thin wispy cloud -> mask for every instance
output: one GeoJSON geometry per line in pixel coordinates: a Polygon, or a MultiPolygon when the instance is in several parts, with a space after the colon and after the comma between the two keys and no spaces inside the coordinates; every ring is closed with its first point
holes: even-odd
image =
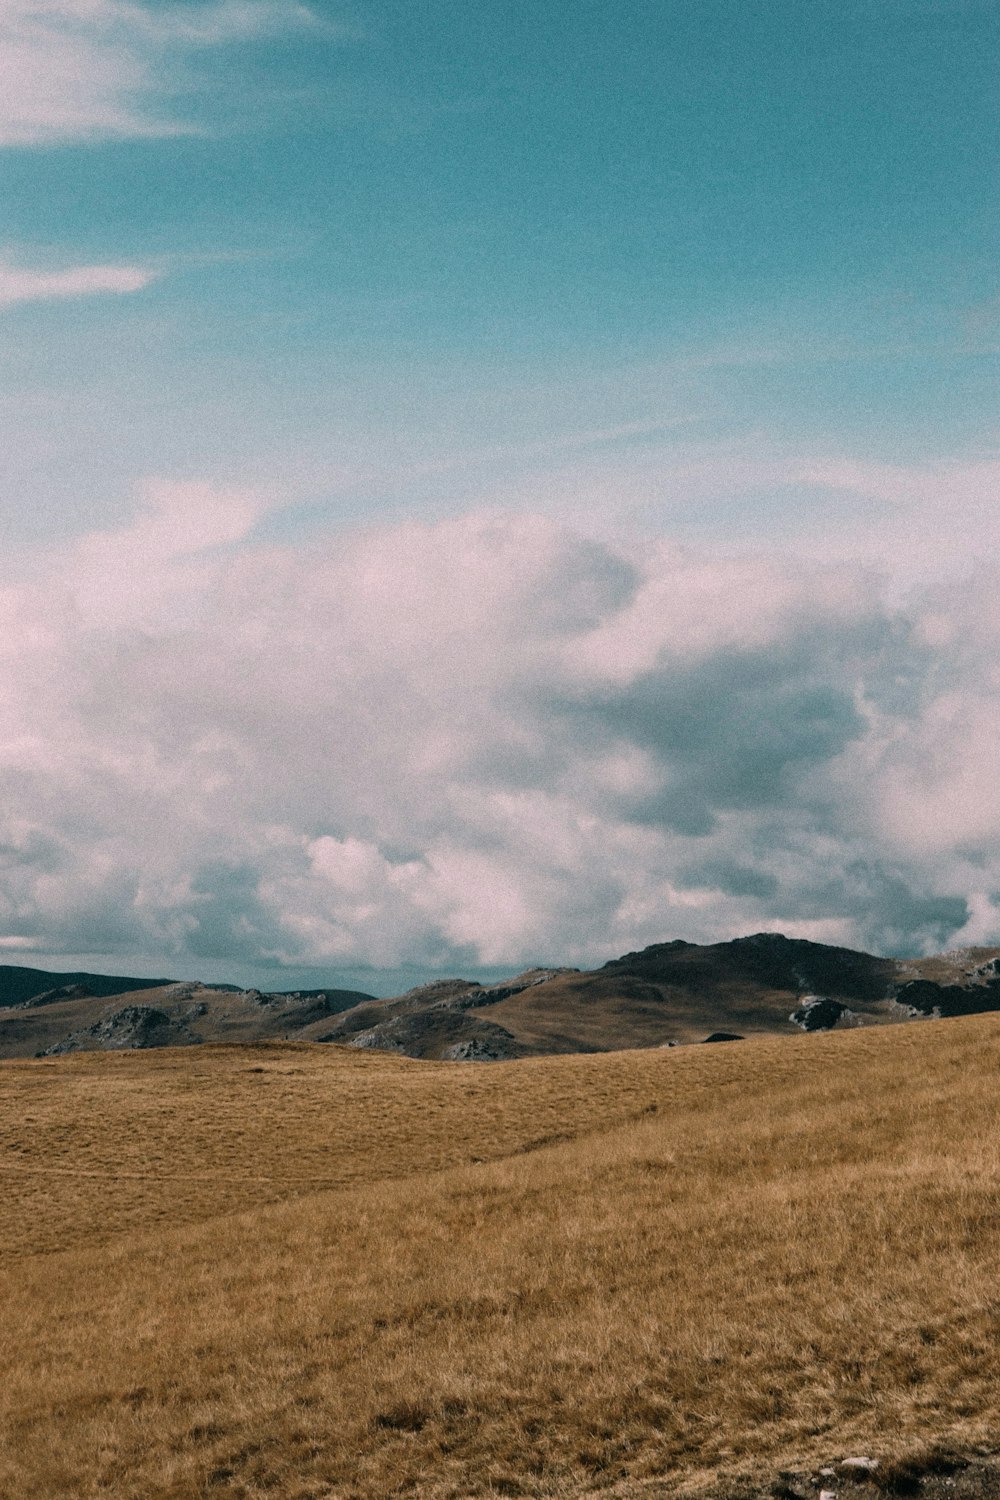
{"type": "Polygon", "coordinates": [[[0,0],[0,146],[35,146],[68,142],[184,133],[190,127],[168,111],[171,59],[187,50],[217,47],[240,41],[257,39],[315,23],[310,9],[294,0],[219,0],[216,4],[144,6],[125,0],[0,0]]]}
{"type": "Polygon", "coordinates": [[[17,304],[55,299],[69,299],[99,295],[123,295],[141,291],[154,281],[160,273],[148,267],[116,264],[85,265],[57,270],[39,270],[20,267],[0,259],[0,308],[17,304]]]}

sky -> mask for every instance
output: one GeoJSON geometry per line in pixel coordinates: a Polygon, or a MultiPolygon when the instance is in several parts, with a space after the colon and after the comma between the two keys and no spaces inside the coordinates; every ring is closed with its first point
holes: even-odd
{"type": "Polygon", "coordinates": [[[1000,941],[1000,613],[993,575],[1000,538],[999,10],[984,0],[645,0],[464,4],[455,0],[0,0],[0,960],[257,984],[267,989],[338,982],[385,995],[437,974],[492,977],[541,962],[588,966],[659,940],[713,941],[762,930],[904,955],[1000,941]]]}

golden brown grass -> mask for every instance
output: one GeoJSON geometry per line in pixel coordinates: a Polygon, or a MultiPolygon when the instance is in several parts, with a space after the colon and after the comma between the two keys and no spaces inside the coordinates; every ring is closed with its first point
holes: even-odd
{"type": "Polygon", "coordinates": [[[714,1047],[458,1067],[298,1046],[72,1058],[0,1068],[5,1139],[0,1341],[0,1493],[5,1497],[290,1497],[657,1495],[739,1471],[758,1474],[862,1451],[888,1457],[935,1442],[967,1447],[998,1445],[1000,1372],[1000,1016],[714,1047]]]}

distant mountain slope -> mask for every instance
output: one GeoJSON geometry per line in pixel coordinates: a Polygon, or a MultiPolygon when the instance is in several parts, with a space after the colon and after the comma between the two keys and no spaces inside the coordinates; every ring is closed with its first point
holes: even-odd
{"type": "Polygon", "coordinates": [[[109,997],[171,983],[168,979],[109,976],[84,972],[58,973],[22,966],[0,965],[0,1007],[19,1005],[34,999],[47,999],[56,989],[83,988],[90,996],[109,997]]]}
{"type": "MultiPolygon", "coordinates": [[[[335,989],[277,994],[223,987],[209,987],[196,982],[161,982],[88,975],[60,975],[26,969],[32,980],[16,979],[0,991],[0,1059],[79,1051],[130,1050],[167,1046],[188,1046],[206,1042],[252,1042],[296,1037],[303,1027],[330,1019],[340,1011],[373,999],[365,993],[335,989]],[[31,990],[39,981],[46,987],[13,1002],[9,996],[31,990]]],[[[0,977],[0,987],[6,974],[18,972],[7,968],[0,977]]]]}
{"type": "Polygon", "coordinates": [[[0,970],[0,1057],[32,1056],[48,1052],[136,1049],[215,1042],[250,1043],[270,1039],[333,1042],[427,1059],[492,1061],[560,1053],[587,1053],[887,1024],[934,1015],[963,1015],[1000,1009],[1000,948],[974,948],[924,959],[895,960],[766,932],[711,946],[672,941],[622,956],[593,971],[540,967],[487,987],[464,979],[439,980],[385,1001],[357,992],[334,989],[276,994],[189,982],[158,982],[81,974],[64,975],[7,966],[0,970]]]}

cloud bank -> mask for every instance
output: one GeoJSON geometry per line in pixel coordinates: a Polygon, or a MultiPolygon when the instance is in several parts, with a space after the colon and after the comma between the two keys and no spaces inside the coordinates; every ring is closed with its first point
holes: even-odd
{"type": "Polygon", "coordinates": [[[906,608],[884,604],[874,578],[851,566],[798,568],[785,559],[726,559],[657,543],[636,551],[584,538],[544,517],[483,515],[354,531],[300,548],[253,544],[260,498],[198,486],[157,485],[132,525],[46,556],[0,594],[0,941],[19,955],[159,955],[169,971],[195,973],[205,964],[421,967],[445,971],[550,961],[584,964],[675,935],[701,941],[764,928],[901,953],[1000,936],[999,607],[984,580],[906,608]]]}
{"type": "Polygon", "coordinates": [[[314,22],[311,11],[294,0],[216,0],[212,3],[143,5],[129,0],[0,0],[0,146],[36,146],[75,141],[178,134],[186,127],[155,107],[168,91],[172,60],[186,52],[260,38],[314,22]]]}

